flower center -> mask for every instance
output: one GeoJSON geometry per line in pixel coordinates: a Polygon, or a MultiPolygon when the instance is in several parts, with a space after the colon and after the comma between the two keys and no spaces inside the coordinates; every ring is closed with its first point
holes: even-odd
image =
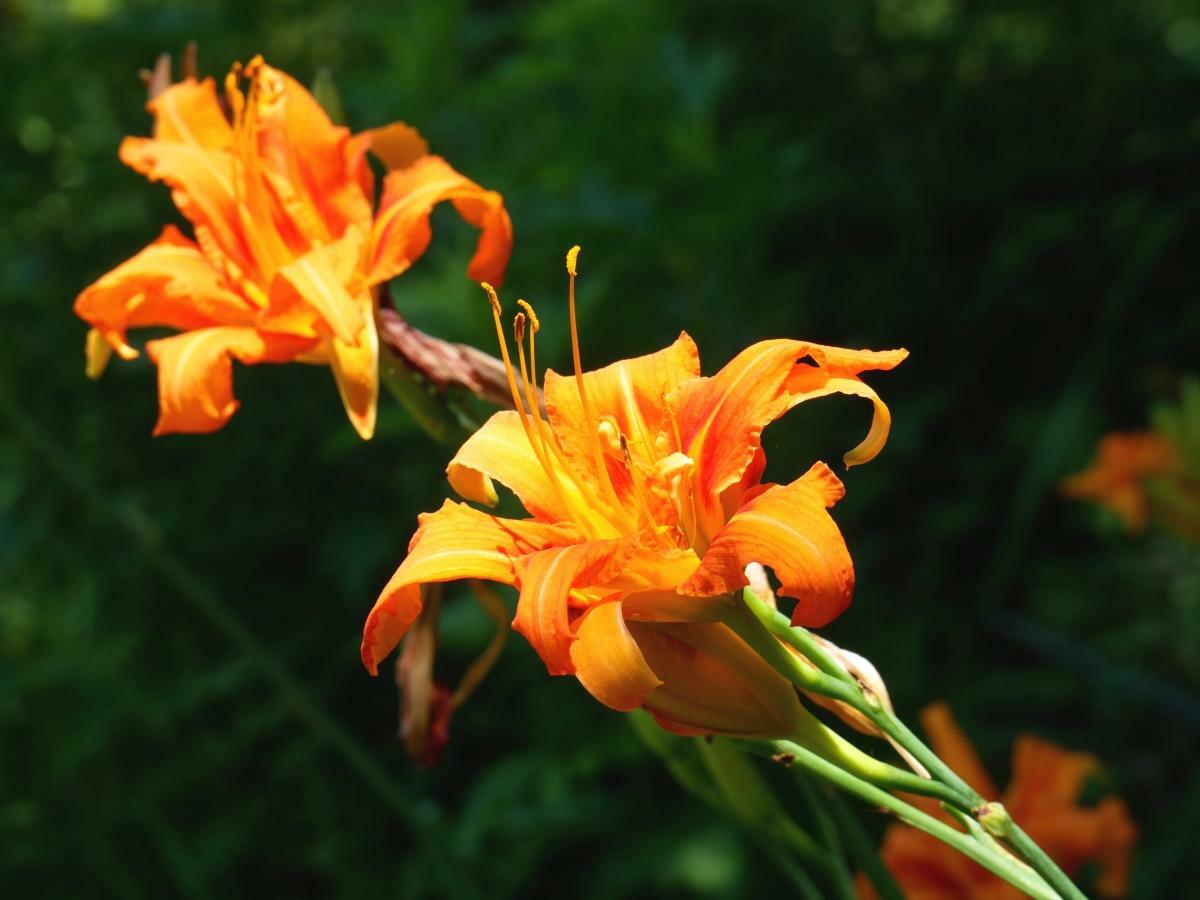
{"type": "Polygon", "coordinates": [[[518,364],[512,362],[502,324],[500,301],[494,289],[485,282],[482,286],[488,295],[512,401],[534,455],[563,508],[591,539],[629,538],[646,531],[654,543],[671,549],[688,543],[671,534],[655,510],[663,506],[664,487],[668,495],[677,488],[684,465],[680,465],[681,454],[673,453],[658,461],[657,442],[651,442],[635,406],[632,413],[637,438],[644,446],[640,454],[631,453],[630,443],[612,415],[598,415],[582,369],[575,296],[579,247],[573,247],[566,258],[569,281],[569,310],[575,383],[582,419],[581,431],[594,472],[571,462],[558,437],[542,415],[537,378],[535,337],[541,326],[532,305],[519,299],[520,310],[513,322],[518,364]],[[610,456],[626,472],[618,486],[609,469],[610,456]],[[528,336],[528,360],[524,345],[528,336]]]}

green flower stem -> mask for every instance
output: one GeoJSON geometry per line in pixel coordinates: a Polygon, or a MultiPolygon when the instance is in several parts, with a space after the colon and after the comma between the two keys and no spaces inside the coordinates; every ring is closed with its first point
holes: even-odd
{"type": "Polygon", "coordinates": [[[780,871],[793,883],[803,900],[823,900],[824,895],[809,875],[787,852],[777,845],[770,844],[764,849],[780,871]]]}
{"type": "Polygon", "coordinates": [[[957,796],[940,798],[969,813],[984,804],[986,800],[955,773],[902,722],[884,708],[872,694],[869,698],[860,686],[825,650],[805,628],[793,627],[786,616],[764,603],[748,588],[743,593],[746,608],[777,638],[787,643],[812,661],[837,687],[833,692],[827,691],[825,682],[804,688],[847,703],[870,719],[883,733],[892,738],[910,753],[940,782],[951,789],[957,796]]]}
{"type": "Polygon", "coordinates": [[[1087,900],[1083,893],[1037,843],[1032,840],[1012,819],[1000,804],[993,803],[981,821],[987,830],[1007,843],[1023,857],[1056,890],[1067,900],[1087,900]]]}
{"type": "Polygon", "coordinates": [[[734,820],[755,835],[757,845],[795,887],[803,900],[821,900],[827,896],[817,885],[805,866],[819,872],[828,872],[830,864],[828,851],[817,844],[783,809],[739,745],[732,741],[723,741],[727,746],[707,755],[703,751],[713,746],[706,741],[674,735],[664,730],[645,711],[635,710],[624,717],[646,748],[660,758],[670,773],[682,787],[709,806],[734,820]],[[739,757],[731,763],[737,773],[730,774],[730,753],[739,757]],[[719,779],[714,773],[714,768],[725,772],[719,779]]]}
{"type": "Polygon", "coordinates": [[[1061,869],[1012,819],[999,803],[989,803],[954,772],[898,718],[886,709],[831,657],[806,629],[790,625],[788,618],[766,604],[747,588],[743,593],[744,607],[774,637],[785,642],[810,659],[829,680],[838,684],[836,691],[826,691],[828,681],[816,681],[806,674],[799,681],[791,678],[796,665],[781,659],[779,653],[760,648],[761,640],[751,645],[769,663],[801,689],[816,692],[847,703],[870,719],[880,730],[908,752],[930,772],[932,779],[950,790],[939,799],[976,820],[992,835],[1005,841],[1025,859],[1041,877],[1064,897],[1070,900],[1085,900],[1084,896],[1061,869]]]}
{"type": "Polygon", "coordinates": [[[986,844],[917,809],[893,794],[857,778],[799,744],[785,739],[765,742],[750,742],[767,750],[775,760],[789,766],[797,766],[831,783],[836,787],[874,806],[883,808],[904,822],[935,837],[1037,900],[1060,900],[1060,895],[1035,872],[1017,859],[986,844]]]}
{"type": "Polygon", "coordinates": [[[690,740],[720,795],[720,806],[760,840],[763,846],[773,846],[795,854],[810,869],[827,876],[839,888],[835,895],[844,900],[854,900],[853,884],[848,879],[839,858],[833,857],[828,848],[821,846],[788,814],[754,764],[735,741],[722,738],[707,740],[690,740]]]}
{"type": "Polygon", "coordinates": [[[831,858],[840,894],[853,900],[858,896],[851,872],[844,862],[844,852],[837,825],[830,812],[829,804],[806,775],[796,772],[797,782],[804,796],[808,808],[812,814],[825,845],[832,851],[831,858]]]}
{"type": "MultiPolygon", "coordinates": [[[[850,773],[880,787],[927,796],[958,806],[968,803],[961,793],[939,781],[927,779],[869,756],[831,730],[805,710],[803,722],[798,723],[796,739],[850,773]]],[[[800,689],[830,695],[823,688],[825,682],[832,682],[837,688],[837,698],[857,707],[852,701],[853,687],[843,682],[838,682],[809,666],[780,643],[755,615],[743,605],[736,605],[724,618],[724,622],[771,666],[800,689]]]]}
{"type": "Polygon", "coordinates": [[[851,854],[882,900],[904,900],[904,895],[891,873],[883,863],[878,850],[858,818],[840,795],[835,792],[828,792],[828,807],[832,816],[837,822],[845,838],[851,854]]]}

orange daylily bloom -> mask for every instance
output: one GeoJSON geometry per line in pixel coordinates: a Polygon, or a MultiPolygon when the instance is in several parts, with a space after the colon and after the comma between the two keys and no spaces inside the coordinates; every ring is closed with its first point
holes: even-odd
{"type": "MultiPolygon", "coordinates": [[[[1069,751],[1034,736],[1022,735],[1014,743],[1011,781],[1001,800],[1009,813],[1068,875],[1074,877],[1089,863],[1096,867],[1095,893],[1104,897],[1121,897],[1127,894],[1131,854],[1137,833],[1124,802],[1111,796],[1088,808],[1078,802],[1085,783],[1099,772],[1102,764],[1089,754],[1069,751]]],[[[903,824],[893,824],[886,830],[881,853],[883,859],[909,900],[1017,900],[1025,894],[930,835],[903,824]]],[[[921,712],[921,722],[937,755],[985,797],[997,797],[996,789],[968,739],[958,727],[947,704],[934,703],[921,712]]],[[[934,799],[906,796],[907,801],[950,822],[934,799]]],[[[867,899],[876,897],[865,877],[859,876],[860,893],[867,899]]]]}
{"type": "Polygon", "coordinates": [[[865,463],[881,450],[891,424],[887,408],[858,374],[895,367],[907,351],[854,351],[791,340],[764,341],[746,349],[712,377],[701,377],[697,347],[685,333],[664,350],[583,373],[573,305],[577,247],[568,256],[574,376],[545,372],[543,416],[536,377],[536,316],[525,301],[515,321],[518,362],[512,365],[501,325],[499,301],[489,287],[515,410],[498,412],[462,446],[447,468],[450,484],[464,499],[494,505],[497,481],[513,492],[531,517],[508,520],[450,500],[437,512],[421,516],[406,558],[384,590],[366,622],[361,658],[373,674],[421,610],[421,584],[474,577],[516,586],[520,592],[513,627],[531,643],[553,675],[574,675],[599,701],[619,711],[644,706],[666,727],[681,733],[774,736],[790,733],[804,712],[792,687],[719,620],[747,579],[745,569],[754,561],[770,567],[781,583],[780,593],[797,599],[794,622],[822,626],[847,608],[855,579],[849,552],[828,511],[844,493],[840,479],[822,462],[788,485],[763,483],[762,428],[799,403],[836,392],[865,397],[874,404],[874,420],[867,438],[845,457],[847,464],[865,463]]]}
{"type": "Polygon", "coordinates": [[[166,182],[180,211],[193,227],[194,239],[168,225],[156,241],[85,289],[76,300],[75,312],[92,326],[87,342],[88,374],[98,375],[111,350],[128,360],[138,353],[126,340],[129,327],[164,326],[183,333],[147,343],[147,352],[158,367],[160,414],[154,434],[213,431],[223,426],[238,408],[232,392],[232,358],[244,363],[303,361],[330,364],[351,423],[365,439],[374,431],[379,373],[374,287],[402,273],[423,253],[432,238],[428,219],[435,204],[451,200],[462,218],[482,231],[468,274],[475,280],[501,277],[511,249],[512,229],[500,195],[468,180],[428,150],[418,132],[400,123],[354,135],[333,123],[305,87],[257,57],[244,67],[234,66],[225,83],[226,115],[213,80],[188,78],[163,90],[147,104],[156,121],[153,138],[127,137],[120,147],[120,160],[152,180],[166,182]],[[368,149],[388,167],[377,205],[368,149]]]}
{"type": "Polygon", "coordinates": [[[1096,460],[1090,468],[1064,480],[1061,487],[1065,496],[1097,503],[1109,509],[1118,516],[1128,532],[1135,533],[1145,530],[1149,514],[1149,503],[1145,487],[1147,478],[1176,474],[1180,471],[1181,461],[1175,448],[1164,436],[1152,431],[1108,434],[1098,444],[1096,460]]]}

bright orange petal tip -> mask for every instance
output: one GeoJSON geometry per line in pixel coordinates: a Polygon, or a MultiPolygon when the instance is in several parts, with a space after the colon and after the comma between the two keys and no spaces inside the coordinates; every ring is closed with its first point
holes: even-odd
{"type": "Polygon", "coordinates": [[[378,388],[378,339],[374,327],[375,285],[404,273],[426,250],[432,236],[429,219],[433,207],[447,200],[481,235],[467,272],[474,278],[499,282],[511,253],[512,227],[501,196],[465,178],[442,159],[431,155],[417,131],[399,123],[356,135],[333,123],[309,91],[294,79],[255,56],[246,64],[234,63],[224,81],[224,106],[213,80],[190,77],[169,85],[169,69],[155,72],[153,97],[146,106],[154,118],[153,137],[126,137],[117,152],[122,161],[151,180],[164,183],[193,231],[190,238],[169,226],[156,242],[79,293],[75,312],[91,326],[87,346],[89,373],[99,373],[109,347],[125,359],[137,356],[126,335],[132,327],[167,327],[197,339],[190,352],[159,352],[174,368],[160,376],[160,417],[154,433],[211,431],[224,425],[236,409],[230,363],[319,361],[328,362],[351,424],[364,439],[374,434],[378,388]],[[391,169],[376,203],[375,178],[366,159],[369,148],[391,169]],[[232,333],[256,333],[256,340],[242,336],[224,352],[214,349],[232,333]]]}
{"type": "MultiPolygon", "coordinates": [[[[855,351],[791,340],[766,341],[748,348],[712,377],[702,377],[697,346],[686,333],[658,352],[583,372],[574,299],[578,246],[567,254],[573,373],[537,372],[533,307],[519,300],[515,362],[501,323],[499,297],[486,281],[513,409],[496,413],[462,445],[446,469],[450,486],[465,500],[494,506],[501,484],[516,496],[529,518],[505,519],[452,503],[422,520],[405,559],[368,618],[363,645],[364,662],[372,671],[398,641],[419,603],[419,584],[474,576],[512,585],[520,592],[513,626],[539,654],[551,675],[573,675],[601,702],[619,711],[644,706],[666,727],[687,734],[785,735],[804,712],[793,689],[720,622],[752,563],[772,568],[784,594],[797,598],[795,620],[812,626],[828,623],[849,605],[854,585],[853,563],[830,510],[845,492],[840,479],[822,462],[785,486],[763,483],[762,428],[800,402],[837,393],[871,398],[878,419],[887,409],[859,373],[895,367],[905,352],[855,351]]],[[[870,456],[881,448],[887,429],[875,423],[870,456]]]]}

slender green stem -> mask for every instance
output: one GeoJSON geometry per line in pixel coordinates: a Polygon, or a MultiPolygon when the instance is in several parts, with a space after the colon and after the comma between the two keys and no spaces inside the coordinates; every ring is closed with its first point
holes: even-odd
{"type": "MultiPolygon", "coordinates": [[[[938,780],[926,779],[911,772],[870,757],[842,739],[809,714],[811,720],[805,724],[810,739],[803,741],[826,758],[835,759],[841,767],[878,786],[932,797],[959,807],[971,808],[974,804],[959,791],[938,780]]],[[[724,622],[769,664],[801,690],[809,690],[829,696],[828,692],[820,687],[811,687],[816,682],[830,682],[838,686],[837,698],[856,706],[864,702],[856,684],[837,681],[814,669],[784,647],[758,616],[744,606],[736,605],[725,617],[724,622]]]]}
{"type": "Polygon", "coordinates": [[[878,850],[860,821],[841,796],[833,792],[829,792],[829,809],[844,835],[851,854],[882,900],[904,900],[904,895],[891,873],[883,863],[878,850]]]}
{"type": "Polygon", "coordinates": [[[771,858],[777,867],[794,885],[804,900],[823,900],[824,895],[802,866],[797,863],[792,857],[779,846],[772,844],[767,844],[764,849],[771,858]]]}
{"type": "MultiPolygon", "coordinates": [[[[792,626],[787,617],[764,603],[748,589],[743,592],[746,607],[769,632],[812,660],[838,687],[835,691],[828,691],[824,682],[801,687],[847,703],[867,717],[884,733],[906,749],[940,782],[954,792],[954,797],[939,797],[968,812],[980,807],[986,800],[955,773],[901,721],[888,711],[873,697],[868,698],[856,680],[845,671],[805,629],[792,626]]],[[[797,661],[788,668],[805,667],[797,661]]],[[[763,656],[768,662],[774,664],[773,659],[763,656]]],[[[787,678],[789,673],[781,671],[787,678]]]]}
{"type": "Polygon", "coordinates": [[[764,603],[747,588],[743,593],[745,609],[773,635],[809,658],[829,679],[839,685],[835,691],[828,691],[826,681],[815,681],[806,673],[799,681],[792,678],[795,664],[783,661],[774,650],[767,652],[752,644],[763,658],[797,686],[847,703],[870,719],[880,730],[908,752],[929,771],[933,781],[945,786],[949,791],[938,799],[981,822],[990,833],[1003,839],[1027,861],[1045,881],[1070,900],[1081,900],[1084,896],[1061,869],[1011,818],[1000,804],[990,804],[949,767],[905,724],[885,708],[830,656],[806,629],[792,626],[786,617],[764,603]]]}
{"type": "Polygon", "coordinates": [[[861,800],[890,812],[902,821],[939,839],[1004,880],[1038,900],[1060,900],[1060,895],[1047,885],[1038,874],[1014,857],[1004,854],[918,809],[892,794],[846,772],[804,747],[791,741],[777,740],[766,743],[775,758],[789,765],[797,765],[861,800]]]}
{"type": "Polygon", "coordinates": [[[1007,826],[1000,836],[1015,850],[1056,890],[1067,900],[1087,900],[1083,893],[1037,843],[1032,840],[1011,818],[1007,818],[1007,826]]]}
{"type": "Polygon", "coordinates": [[[788,816],[755,770],[750,773],[748,783],[744,767],[752,767],[752,761],[744,758],[744,750],[731,740],[727,746],[706,755],[705,751],[715,745],[702,740],[677,736],[665,731],[643,710],[635,710],[625,717],[634,732],[648,749],[659,757],[681,786],[704,803],[730,817],[755,835],[755,843],[793,884],[805,900],[820,900],[824,897],[806,866],[817,872],[825,872],[829,867],[828,853],[788,816]],[[740,769],[740,776],[730,779],[728,769],[740,769]],[[754,804],[757,799],[758,809],[747,809],[744,803],[754,804]],[[713,767],[726,774],[717,778],[713,767]],[[730,764],[730,752],[739,757],[730,764]],[[739,800],[736,804],[728,802],[735,797],[739,800]]]}
{"type": "Polygon", "coordinates": [[[853,900],[857,897],[852,874],[846,864],[844,853],[837,826],[830,813],[825,799],[811,782],[808,777],[801,773],[796,773],[796,779],[823,839],[830,852],[830,874],[835,882],[835,888],[840,896],[853,900]]]}

